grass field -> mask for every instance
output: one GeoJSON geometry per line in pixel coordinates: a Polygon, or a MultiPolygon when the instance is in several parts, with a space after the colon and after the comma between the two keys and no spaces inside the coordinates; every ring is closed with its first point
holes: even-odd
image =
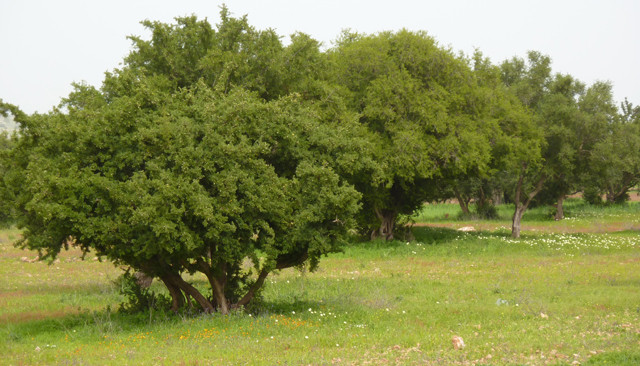
{"type": "MultiPolygon", "coordinates": [[[[570,199],[565,202],[564,208],[566,219],[558,221],[553,220],[553,209],[549,207],[538,207],[527,210],[523,218],[523,231],[536,231],[565,233],[572,232],[583,232],[602,233],[631,230],[640,230],[640,202],[630,202],[624,205],[609,205],[595,206],[589,205],[580,199],[570,199]]],[[[461,210],[457,203],[445,203],[435,205],[427,205],[412,218],[418,226],[425,224],[434,226],[455,228],[465,226],[472,226],[487,230],[494,230],[504,228],[510,228],[514,209],[513,205],[501,205],[497,207],[499,219],[485,221],[469,220],[461,217],[461,210]]]]}
{"type": "MultiPolygon", "coordinates": [[[[259,312],[229,315],[175,315],[154,311],[130,316],[115,311],[122,300],[113,282],[122,270],[89,258],[80,262],[78,252],[65,252],[57,263],[28,262],[36,255],[13,248],[11,244],[20,234],[13,229],[0,232],[0,364],[15,365],[61,364],[66,365],[128,365],[335,364],[380,365],[389,364],[464,365],[543,364],[640,365],[640,233],[636,230],[640,217],[638,203],[620,207],[593,208],[571,200],[566,222],[556,223],[535,209],[525,216],[524,225],[538,230],[524,230],[523,238],[515,241],[509,237],[508,206],[499,210],[506,218],[490,222],[458,221],[456,206],[427,205],[415,221],[451,227],[414,227],[416,242],[378,242],[356,243],[322,260],[318,271],[311,273],[287,270],[270,277],[259,312]],[[464,225],[488,229],[464,234],[451,228],[464,225]],[[462,336],[467,347],[454,350],[452,336],[462,336]],[[601,231],[589,229],[601,224],[601,231]],[[560,233],[566,227],[570,233],[560,233]]],[[[201,278],[190,279],[197,285],[205,284],[201,278]]]]}

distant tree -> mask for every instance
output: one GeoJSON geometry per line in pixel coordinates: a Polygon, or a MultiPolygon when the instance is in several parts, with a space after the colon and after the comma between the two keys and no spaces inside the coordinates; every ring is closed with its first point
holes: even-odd
{"type": "Polygon", "coordinates": [[[557,74],[548,82],[547,91],[535,110],[537,119],[543,127],[546,143],[543,151],[544,169],[547,178],[544,187],[536,199],[543,203],[555,204],[555,219],[560,220],[564,218],[564,212],[563,205],[565,197],[580,190],[580,183],[579,176],[582,172],[583,162],[589,149],[588,139],[592,137],[587,135],[587,120],[579,107],[579,101],[584,92],[584,85],[570,75],[557,74]]]}
{"type": "Polygon", "coordinates": [[[612,101],[611,86],[607,83],[597,82],[587,89],[582,83],[569,75],[551,74],[550,59],[537,52],[529,52],[527,61],[516,58],[502,63],[503,79],[509,88],[529,110],[536,125],[542,130],[541,157],[540,163],[529,174],[529,178],[521,174],[516,180],[514,223],[513,236],[517,237],[519,231],[517,227],[524,211],[535,199],[543,203],[555,203],[556,211],[555,217],[558,221],[564,217],[563,202],[567,195],[579,191],[586,181],[593,179],[593,156],[600,141],[604,139],[611,124],[616,118],[616,108],[612,101]],[[525,188],[528,180],[529,188],[525,188]]]}
{"type": "Polygon", "coordinates": [[[596,146],[604,140],[611,134],[612,128],[618,121],[618,110],[613,99],[612,87],[610,83],[602,82],[596,82],[588,88],[579,101],[579,107],[583,124],[577,133],[581,142],[579,152],[579,159],[576,168],[578,180],[583,193],[584,198],[593,202],[601,202],[602,189],[599,184],[600,179],[595,168],[597,165],[592,164],[592,155],[596,146]]]}
{"type": "Polygon", "coordinates": [[[465,172],[445,173],[447,178],[440,185],[451,192],[450,196],[455,197],[460,205],[463,213],[467,215],[474,214],[484,218],[494,218],[497,214],[495,206],[503,201],[505,190],[510,190],[509,177],[518,172],[522,163],[531,164],[540,159],[540,151],[537,144],[541,137],[541,131],[533,125],[531,117],[518,99],[506,87],[501,78],[501,69],[493,64],[478,51],[473,54],[473,74],[476,81],[475,93],[477,98],[474,107],[483,127],[477,134],[484,135],[489,151],[490,158],[487,164],[474,166],[465,172]]]}
{"type": "Polygon", "coordinates": [[[587,187],[596,192],[604,192],[608,203],[622,203],[629,199],[629,190],[640,183],[640,114],[637,107],[625,100],[622,104],[620,112],[616,119],[611,119],[607,133],[603,139],[595,144],[589,160],[590,169],[587,175],[587,187]]]}
{"type": "Polygon", "coordinates": [[[548,90],[548,86],[551,76],[551,62],[550,58],[532,50],[527,56],[527,61],[516,57],[501,63],[502,80],[513,95],[517,97],[527,109],[527,113],[519,113],[512,127],[504,124],[503,131],[512,138],[510,147],[517,149],[515,154],[507,152],[510,168],[506,170],[513,182],[513,200],[515,207],[512,223],[512,236],[516,238],[520,236],[522,216],[537,194],[541,191],[549,173],[544,168],[543,153],[546,147],[547,142],[544,135],[544,126],[537,112],[539,106],[548,90]]]}
{"type": "Polygon", "coordinates": [[[121,69],[107,74],[101,89],[79,84],[53,113],[29,117],[14,153],[22,179],[17,201],[20,212],[18,223],[23,230],[22,246],[40,251],[45,258],[54,258],[73,238],[79,247],[159,278],[169,290],[174,311],[195,301],[204,311],[226,312],[250,303],[273,270],[296,266],[315,268],[322,255],[339,250],[353,223],[360,195],[337,171],[357,171],[367,144],[358,144],[361,131],[352,115],[331,94],[331,88],[307,73],[318,53],[318,43],[303,35],[297,35],[289,46],[283,47],[272,31],[258,32],[246,24],[246,18],[231,19],[223,7],[221,24],[215,29],[193,17],[176,19],[176,24],[144,23],[153,32],[150,42],[133,37],[135,48],[121,69]],[[210,285],[206,292],[183,279],[184,273],[204,273],[210,285]]]}
{"type": "MultiPolygon", "coordinates": [[[[11,154],[14,146],[16,137],[15,132],[4,131],[0,131],[0,226],[8,226],[13,223],[14,209],[14,191],[11,183],[15,176],[13,167],[15,163],[12,158],[11,154]]],[[[3,102],[0,98],[0,117],[16,119],[22,122],[26,116],[19,108],[11,104],[3,102]]]]}
{"type": "Polygon", "coordinates": [[[379,168],[373,176],[368,175],[354,183],[363,194],[363,208],[361,220],[371,231],[371,238],[392,239],[399,215],[412,213],[425,202],[437,198],[440,194],[438,183],[445,173],[454,174],[485,165],[490,157],[481,120],[476,111],[475,81],[466,60],[453,55],[451,51],[438,46],[435,41],[424,33],[404,30],[396,33],[387,32],[371,35],[344,33],[329,54],[335,83],[344,87],[348,106],[358,114],[360,123],[367,128],[377,146],[375,159],[379,168]]]}

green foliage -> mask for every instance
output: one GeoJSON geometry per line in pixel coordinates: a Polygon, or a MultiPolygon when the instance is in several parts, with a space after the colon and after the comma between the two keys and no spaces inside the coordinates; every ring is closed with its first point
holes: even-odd
{"type": "MultiPolygon", "coordinates": [[[[18,132],[14,131],[10,134],[9,131],[0,130],[0,227],[4,227],[11,226],[14,222],[14,209],[13,204],[15,192],[12,188],[12,181],[15,175],[13,167],[15,163],[11,155],[17,138],[18,138],[18,132]]],[[[0,98],[0,117],[9,117],[10,115],[19,123],[23,121],[26,117],[22,111],[16,106],[4,102],[0,98]]]]}
{"type": "Polygon", "coordinates": [[[538,163],[532,166],[523,160],[519,174],[513,174],[511,179],[516,187],[513,201],[516,205],[516,211],[514,215],[514,236],[517,236],[516,222],[529,205],[555,204],[557,210],[556,219],[562,219],[562,203],[567,195],[581,190],[592,167],[592,155],[598,142],[606,137],[608,123],[616,117],[617,110],[612,102],[611,85],[599,82],[586,89],[582,83],[569,75],[551,74],[551,59],[536,52],[529,52],[527,61],[517,58],[504,62],[501,67],[503,80],[510,90],[529,110],[536,126],[541,131],[540,156],[538,163]]]}
{"type": "Polygon", "coordinates": [[[494,219],[498,218],[498,212],[496,208],[496,206],[489,202],[484,202],[486,203],[479,203],[474,206],[475,210],[475,213],[482,219],[494,219]]]}
{"type": "Polygon", "coordinates": [[[9,192],[6,188],[6,184],[4,181],[4,176],[8,171],[10,162],[9,158],[9,154],[12,147],[12,143],[6,131],[2,131],[0,134],[0,175],[3,175],[0,179],[0,227],[5,227],[11,224],[11,200],[9,192]]]}
{"type": "MultiPolygon", "coordinates": [[[[260,90],[261,81],[242,83],[245,78],[264,76],[259,67],[225,75],[224,88],[205,77],[195,79],[202,67],[221,60],[226,71],[229,62],[244,65],[244,57],[259,62],[284,57],[285,48],[278,45],[276,54],[261,46],[266,33],[254,32],[243,19],[227,18],[225,8],[217,31],[194,18],[177,19],[178,25],[145,22],[153,30],[152,42],[136,40],[136,48],[126,60],[124,68],[107,75],[101,90],[79,84],[59,108],[49,114],[34,116],[27,122],[16,152],[23,177],[18,202],[21,212],[18,223],[25,230],[21,246],[40,251],[44,258],[53,258],[74,239],[81,248],[159,278],[170,291],[174,311],[185,304],[191,296],[204,310],[228,312],[230,307],[246,305],[256,294],[272,270],[307,265],[313,270],[322,256],[338,250],[352,225],[360,194],[336,172],[352,169],[363,147],[344,137],[358,134],[357,127],[349,116],[326,123],[315,102],[297,93],[279,95],[276,89],[260,90]],[[183,273],[204,273],[210,282],[211,294],[207,297],[181,278],[183,273]]],[[[298,35],[292,46],[317,47],[317,43],[298,35]]]]}
{"type": "Polygon", "coordinates": [[[489,148],[486,135],[481,132],[485,129],[484,100],[476,91],[478,87],[467,61],[454,55],[450,50],[441,47],[430,37],[423,33],[404,30],[396,33],[387,32],[371,35],[344,33],[329,54],[334,82],[344,86],[348,105],[358,113],[360,123],[367,128],[376,145],[375,158],[379,168],[378,174],[365,180],[355,181],[356,185],[363,194],[363,209],[361,221],[369,230],[381,225],[379,235],[387,239],[393,237],[393,229],[398,215],[410,214],[426,200],[432,200],[441,195],[436,183],[445,173],[462,174],[472,169],[484,169],[489,159],[489,148]]]}
{"type": "MultiPolygon", "coordinates": [[[[12,114],[20,125],[19,135],[0,135],[0,223],[16,219],[24,234],[20,246],[38,251],[43,259],[52,260],[71,245],[156,277],[168,290],[174,312],[194,301],[204,310],[225,312],[251,305],[271,272],[291,267],[314,270],[322,257],[341,250],[347,237],[358,229],[374,238],[394,239],[394,231],[412,238],[405,225],[425,202],[439,202],[456,196],[466,217],[498,218],[506,206],[498,206],[503,199],[513,203],[512,236],[519,236],[520,222],[527,207],[563,201],[566,195],[584,189],[586,200],[595,203],[603,192],[609,202],[625,202],[630,188],[640,183],[640,109],[625,100],[620,111],[614,105],[610,84],[598,82],[588,88],[570,75],[551,74],[551,58],[533,51],[495,66],[478,51],[469,59],[441,46],[424,32],[343,33],[332,50],[321,52],[319,42],[302,33],[294,34],[286,47],[274,30],[255,30],[245,17],[233,18],[223,5],[217,26],[193,16],[177,18],[173,24],[144,20],[150,39],[132,36],[133,49],[120,68],[107,73],[100,88],[79,83],[52,113],[26,116],[17,107],[0,102],[0,115],[12,114]],[[186,275],[204,275],[210,287],[204,292],[183,279],[186,275]]],[[[131,300],[128,310],[149,307],[155,296],[130,286],[130,278],[120,282],[131,300]]],[[[533,216],[550,219],[540,210],[533,216]]]]}
{"type": "Polygon", "coordinates": [[[138,282],[135,276],[128,271],[118,277],[114,282],[119,294],[125,297],[126,301],[120,304],[120,308],[119,310],[125,313],[131,313],[146,312],[156,310],[162,310],[168,308],[170,304],[170,300],[168,297],[161,294],[157,294],[148,288],[143,288],[138,282]]]}
{"type": "Polygon", "coordinates": [[[583,193],[583,196],[584,200],[590,204],[595,205],[599,205],[603,204],[603,201],[601,193],[597,188],[593,187],[586,187],[583,193]]]}
{"type": "Polygon", "coordinates": [[[622,203],[629,199],[628,191],[640,182],[640,123],[626,123],[619,120],[610,125],[611,132],[595,145],[589,161],[591,166],[589,177],[590,189],[605,193],[608,203],[622,203]]]}

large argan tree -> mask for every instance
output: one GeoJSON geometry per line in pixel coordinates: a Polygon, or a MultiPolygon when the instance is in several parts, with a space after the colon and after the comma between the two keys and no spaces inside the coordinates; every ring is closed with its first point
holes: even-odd
{"type": "Polygon", "coordinates": [[[337,99],[331,98],[326,85],[315,81],[314,69],[317,65],[318,43],[303,35],[297,35],[286,48],[272,31],[257,32],[243,19],[230,18],[223,8],[221,23],[215,28],[193,17],[176,19],[176,24],[144,22],[153,34],[148,42],[134,37],[134,48],[121,69],[107,74],[101,89],[79,84],[53,113],[32,116],[23,123],[22,136],[14,152],[15,161],[21,162],[18,196],[19,222],[24,234],[22,246],[40,251],[45,258],[53,258],[70,243],[160,279],[170,292],[174,311],[194,300],[205,312],[219,311],[223,313],[250,303],[271,271],[294,266],[315,266],[322,255],[338,250],[353,222],[360,194],[336,172],[357,170],[364,147],[358,144],[359,126],[337,99]],[[183,278],[184,273],[203,273],[210,285],[206,291],[197,288],[183,278]]]}

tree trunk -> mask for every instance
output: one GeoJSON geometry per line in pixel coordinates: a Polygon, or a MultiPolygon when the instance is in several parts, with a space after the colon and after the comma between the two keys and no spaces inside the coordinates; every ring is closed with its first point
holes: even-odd
{"type": "MultiPolygon", "coordinates": [[[[211,313],[215,310],[213,306],[210,301],[203,296],[199,291],[190,284],[183,280],[181,276],[176,274],[169,274],[169,278],[175,285],[179,286],[182,291],[186,294],[192,297],[202,308],[206,313],[211,313]]],[[[226,303],[225,306],[226,309],[226,303]]]]}
{"type": "Polygon", "coordinates": [[[624,203],[626,200],[628,196],[628,190],[632,187],[628,187],[625,186],[621,187],[617,190],[612,190],[608,192],[606,197],[607,203],[624,203]]]}
{"type": "Polygon", "coordinates": [[[397,215],[396,211],[386,210],[380,210],[376,208],[375,211],[376,215],[381,223],[380,227],[377,231],[373,230],[371,237],[372,240],[379,238],[385,240],[393,240],[393,234],[395,222],[397,215]]]}
{"type": "Polygon", "coordinates": [[[503,198],[503,192],[499,190],[495,190],[497,191],[494,191],[492,197],[492,201],[493,205],[497,206],[503,204],[504,199],[503,198]]]}
{"type": "Polygon", "coordinates": [[[457,188],[454,188],[454,193],[464,215],[470,215],[469,205],[470,199],[464,199],[457,188]]]}
{"type": "Polygon", "coordinates": [[[523,187],[524,183],[526,165],[523,165],[516,187],[514,198],[515,210],[512,221],[512,238],[520,238],[521,224],[522,217],[528,206],[536,195],[541,191],[546,178],[544,174],[541,175],[533,191],[528,194],[526,201],[522,202],[523,187]]]}
{"type": "Polygon", "coordinates": [[[170,280],[168,276],[164,275],[159,277],[163,283],[164,283],[168,290],[172,299],[171,311],[176,312],[185,305],[185,299],[179,287],[170,280]]]}
{"type": "Polygon", "coordinates": [[[217,304],[219,312],[225,315],[229,313],[229,306],[228,302],[224,293],[224,287],[218,280],[214,278],[211,284],[212,284],[214,298],[217,304]]]}
{"type": "Polygon", "coordinates": [[[606,202],[609,203],[613,203],[615,200],[615,194],[613,190],[614,189],[608,189],[606,193],[606,202]]]}
{"type": "Polygon", "coordinates": [[[521,223],[522,217],[526,209],[521,207],[520,209],[516,209],[513,216],[512,221],[512,237],[514,238],[518,238],[520,237],[521,227],[521,223]]]}
{"type": "Polygon", "coordinates": [[[211,286],[213,298],[212,303],[213,307],[219,309],[221,313],[226,314],[228,313],[228,302],[224,294],[224,290],[226,283],[226,274],[227,264],[223,263],[219,267],[215,269],[217,276],[214,275],[211,265],[202,260],[198,260],[196,268],[206,276],[211,286]]]}
{"type": "Polygon", "coordinates": [[[564,217],[563,204],[565,197],[564,195],[560,195],[557,200],[556,209],[555,220],[558,221],[563,219],[564,217]]]}
{"type": "Polygon", "coordinates": [[[260,288],[264,283],[265,280],[269,273],[269,272],[263,269],[258,277],[256,281],[251,287],[247,293],[237,303],[232,305],[232,308],[236,308],[247,305],[253,298],[255,294],[260,288]]]}

